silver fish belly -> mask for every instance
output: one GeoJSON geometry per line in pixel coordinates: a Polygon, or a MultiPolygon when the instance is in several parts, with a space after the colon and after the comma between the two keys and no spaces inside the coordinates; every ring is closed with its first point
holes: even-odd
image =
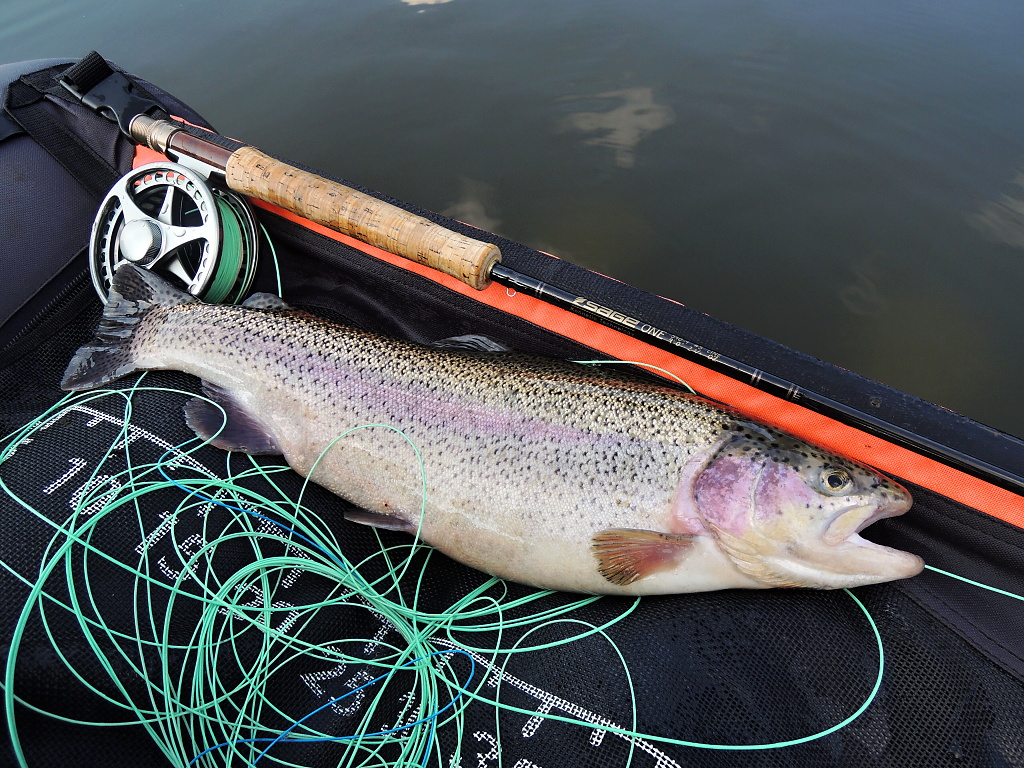
{"type": "Polygon", "coordinates": [[[86,389],[141,369],[176,369],[201,377],[208,400],[197,398],[186,405],[185,418],[196,433],[224,449],[282,455],[295,470],[360,507],[346,516],[357,522],[408,531],[465,564],[508,579],[552,589],[611,594],[649,594],[779,586],[842,587],[912,576],[923,567],[918,557],[864,541],[857,532],[877,518],[904,513],[911,504],[907,491],[877,473],[687,394],[568,362],[511,353],[471,354],[415,344],[324,321],[263,295],[240,307],[205,305],[147,272],[128,266],[118,271],[96,340],[82,348],[68,366],[64,388],[86,389]]]}

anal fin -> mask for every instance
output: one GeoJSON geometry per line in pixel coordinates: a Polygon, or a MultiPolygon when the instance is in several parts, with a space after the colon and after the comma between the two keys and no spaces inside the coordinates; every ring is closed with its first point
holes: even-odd
{"type": "Polygon", "coordinates": [[[230,392],[207,382],[203,382],[203,392],[209,400],[197,397],[187,402],[184,409],[186,423],[200,438],[221,449],[256,455],[281,455],[282,451],[275,437],[266,426],[242,407],[230,392]],[[210,404],[213,400],[217,405],[210,404]]]}
{"type": "Polygon", "coordinates": [[[653,573],[673,566],[692,543],[694,536],[685,534],[672,534],[640,529],[606,529],[594,535],[591,540],[591,548],[598,561],[598,572],[613,585],[626,586],[653,573]]]}

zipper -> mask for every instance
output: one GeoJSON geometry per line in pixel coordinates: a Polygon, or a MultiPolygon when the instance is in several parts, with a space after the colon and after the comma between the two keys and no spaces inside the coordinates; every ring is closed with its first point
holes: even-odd
{"type": "MultiPolygon", "coordinates": [[[[88,269],[81,269],[25,323],[21,327],[0,350],[0,368],[6,367],[18,359],[35,344],[26,343],[35,340],[33,336],[56,319],[60,319],[67,315],[77,315],[82,309],[81,294],[91,283],[88,269]]],[[[59,321],[55,327],[54,331],[63,327],[64,323],[59,321]]],[[[17,314],[7,321],[12,322],[17,318],[17,314]]]]}

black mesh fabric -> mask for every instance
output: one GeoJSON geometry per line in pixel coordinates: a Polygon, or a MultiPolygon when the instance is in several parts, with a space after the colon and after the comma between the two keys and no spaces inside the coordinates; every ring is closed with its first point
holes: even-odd
{"type": "MultiPolygon", "coordinates": [[[[870,693],[879,668],[876,643],[865,616],[847,595],[831,592],[777,591],[762,593],[730,592],[647,599],[609,634],[624,653],[637,695],[637,731],[708,744],[765,744],[799,738],[828,728],[855,711],[870,693]]],[[[1024,705],[1021,676],[973,643],[958,612],[930,610],[934,591],[944,592],[985,619],[1020,627],[1010,598],[989,599],[974,588],[927,574],[911,582],[856,590],[879,628],[886,657],[882,687],[868,711],[841,731],[812,743],[754,753],[759,766],[862,765],[1019,765],[1024,756],[1024,741],[1018,715],[1024,705]]],[[[631,722],[630,700],[621,664],[606,642],[591,639],[514,658],[502,675],[502,700],[514,706],[624,726],[631,722]]],[[[509,764],[624,766],[631,742],[609,734],[595,747],[595,731],[503,712],[499,717],[503,761],[509,764]]],[[[52,721],[18,709],[18,726],[31,765],[102,765],[116,759],[162,765],[147,734],[134,727],[100,739],[92,728],[63,726],[55,739],[52,721]]],[[[116,719],[119,713],[69,679],[36,621],[32,623],[18,658],[17,688],[35,703],[70,716],[83,711],[116,719]]],[[[4,415],[14,423],[33,416],[55,390],[9,399],[27,373],[56,381],[70,352],[90,334],[88,321],[62,330],[46,344],[4,371],[0,391],[20,409],[4,415]]],[[[2,474],[17,492],[37,491],[67,466],[67,454],[105,450],[110,435],[97,434],[84,416],[54,434],[46,465],[9,463],[2,474]]],[[[750,766],[752,754],[643,742],[633,764],[715,766],[750,766]]],[[[0,559],[26,574],[37,567],[48,531],[8,508],[0,559]]],[[[481,574],[436,557],[421,599],[424,610],[444,607],[482,581],[481,574]]],[[[354,559],[378,546],[369,529],[341,521],[342,502],[315,488],[306,503],[326,519],[337,519],[344,550],[354,559]]],[[[181,402],[138,401],[133,422],[175,444],[190,437],[179,416],[181,402]]],[[[469,709],[465,755],[489,754],[496,713],[484,704],[469,709]]],[[[599,625],[631,606],[628,600],[606,598],[573,617],[599,625]]],[[[269,693],[287,710],[304,712],[310,692],[294,680],[269,693]]],[[[0,614],[11,619],[20,614],[28,590],[8,581],[0,596],[0,614]]],[[[371,637],[376,630],[363,612],[324,621],[325,626],[344,625],[353,637],[371,637]]],[[[287,755],[301,765],[332,765],[337,749],[327,745],[287,755]]],[[[914,537],[893,520],[879,524],[880,539],[896,544],[914,537]]],[[[916,529],[942,513],[927,506],[928,494],[916,489],[921,499],[912,514],[916,529]]],[[[122,600],[131,583],[112,570],[104,583],[112,600],[122,600]]],[[[102,544],[111,551],[126,553],[139,537],[123,531],[102,544]]],[[[313,579],[302,585],[302,599],[312,601],[327,587],[313,579]]],[[[67,645],[77,628],[59,621],[49,629],[67,645]]],[[[166,375],[158,383],[173,387],[196,388],[187,377],[166,375]]],[[[397,718],[399,701],[380,704],[382,722],[397,718]]],[[[198,525],[177,524],[179,541],[198,532],[198,525]]],[[[242,553],[223,566],[226,575],[245,564],[242,553]]],[[[90,678],[103,688],[104,673],[87,663],[90,678]]],[[[539,644],[558,635],[553,629],[530,638],[539,644]]],[[[66,505],[53,505],[55,518],[68,514],[66,505]]],[[[401,534],[389,534],[385,543],[401,542],[401,534]]],[[[507,647],[518,638],[510,631],[503,640],[507,647]]],[[[202,457],[216,467],[216,454],[202,457]]],[[[160,524],[154,507],[150,526],[160,524]]]]}
{"type": "MultiPolygon", "coordinates": [[[[623,655],[635,693],[635,712],[622,660],[600,634],[551,649],[513,655],[501,669],[479,655],[475,681],[506,703],[534,713],[571,717],[593,724],[585,728],[474,703],[466,709],[461,746],[453,728],[441,728],[428,765],[495,766],[751,766],[1024,766],[1024,640],[1024,602],[928,572],[911,580],[854,590],[876,626],[884,653],[880,686],[863,715],[831,734],[806,743],[755,750],[713,749],[695,744],[729,746],[778,744],[828,730],[857,711],[873,692],[879,669],[878,641],[865,613],[848,593],[798,590],[734,591],[631,600],[603,597],[570,617],[598,626],[629,610],[633,611],[606,632],[623,655]],[[693,743],[685,746],[607,732],[604,725],[693,743]]],[[[286,295],[292,303],[395,335],[423,341],[479,332],[523,351],[578,359],[595,353],[559,334],[489,308],[272,215],[260,213],[278,252],[286,295]]],[[[29,616],[14,672],[17,732],[29,766],[169,765],[141,726],[102,729],[56,721],[33,712],[32,705],[65,715],[118,720],[124,714],[71,676],[53,648],[71,649],[78,671],[101,691],[114,695],[110,678],[85,647],[77,623],[57,610],[29,616]]],[[[1023,532],[922,488],[911,486],[916,502],[911,514],[871,526],[865,536],[921,554],[929,564],[1020,595],[1024,592],[1023,532]]],[[[0,432],[6,434],[34,418],[62,396],[57,384],[74,350],[91,336],[99,312],[79,254],[59,296],[27,317],[0,358],[0,432]]],[[[0,467],[0,479],[54,523],[69,519],[76,482],[60,483],[77,458],[93,463],[110,447],[124,409],[112,400],[63,415],[0,467]]],[[[144,556],[155,573],[179,543],[226,525],[229,515],[213,506],[204,517],[179,518],[171,535],[158,537],[163,511],[180,502],[183,493],[170,488],[133,520],[97,529],[95,543],[119,562],[138,561],[139,541],[152,541],[144,556]]],[[[268,686],[267,697],[293,718],[344,692],[356,669],[333,675],[322,661],[297,658],[268,686]],[[320,696],[301,677],[321,673],[320,696]]],[[[132,461],[156,461],[165,450],[192,437],[180,414],[187,395],[136,394],[131,422],[146,433],[132,443],[132,461]]],[[[53,529],[5,495],[0,495],[0,561],[21,574],[37,574],[53,529]]],[[[345,522],[343,501],[315,486],[305,490],[304,503],[331,525],[342,549],[354,561],[409,537],[345,522]]],[[[93,572],[97,608],[128,633],[135,605],[165,611],[165,596],[134,594],[131,579],[113,563],[95,563],[93,572]]],[[[442,610],[483,582],[484,575],[434,554],[418,591],[421,610],[442,610]]],[[[304,640],[323,645],[387,630],[365,610],[337,608],[301,629],[304,640]]],[[[3,665],[29,588],[0,569],[0,637],[3,665]]],[[[333,766],[343,758],[342,745],[282,745],[260,765],[333,766]]],[[[396,689],[377,704],[374,723],[405,723],[407,703],[396,689]]],[[[654,300],[626,286],[601,284],[608,304],[660,307],[654,300]]],[[[327,580],[305,573],[293,586],[296,603],[322,599],[332,586],[327,580]]],[[[252,553],[241,546],[219,552],[214,568],[225,579],[245,567],[252,553]]],[[[314,722],[339,736],[351,731],[352,715],[326,709],[314,722]]],[[[198,392],[198,381],[179,373],[157,373],[147,383],[198,392]]],[[[115,659],[115,671],[130,696],[144,696],[143,679],[115,659]]],[[[536,646],[576,631],[558,623],[526,637],[536,646]]],[[[205,467],[224,468],[225,453],[205,447],[194,456],[205,467]]],[[[506,259],[540,262],[544,257],[503,242],[506,259]]],[[[302,479],[290,473],[273,477],[287,495],[298,494],[302,479]]],[[[525,629],[508,627],[500,642],[507,649],[524,637],[525,629]]],[[[456,636],[483,648],[498,641],[495,634],[456,636]]],[[[594,280],[570,265],[556,265],[563,279],[594,280]]],[[[115,452],[102,471],[114,475],[126,459],[124,451],[115,452]]],[[[576,597],[555,594],[530,609],[560,606],[576,597]]],[[[219,671],[227,688],[238,680],[238,669],[227,663],[219,671]]],[[[56,598],[67,596],[61,573],[47,582],[56,598]]],[[[271,269],[264,263],[257,281],[262,289],[272,286],[271,269]]],[[[468,675],[468,661],[460,656],[450,663],[457,674],[468,675]]],[[[0,765],[16,764],[9,742],[0,753],[0,765]]],[[[258,639],[240,646],[241,657],[257,653],[258,639]]],[[[511,598],[531,593],[526,587],[507,585],[511,598]]],[[[192,629],[185,619],[173,629],[184,639],[192,629]]],[[[265,492],[262,479],[244,481],[265,492]]]]}

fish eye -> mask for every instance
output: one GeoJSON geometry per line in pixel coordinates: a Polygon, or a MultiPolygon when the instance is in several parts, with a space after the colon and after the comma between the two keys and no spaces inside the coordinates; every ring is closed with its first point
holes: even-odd
{"type": "Polygon", "coordinates": [[[854,486],[853,479],[849,472],[840,468],[832,467],[827,467],[821,471],[820,482],[824,491],[832,495],[840,495],[846,493],[854,486]]]}

